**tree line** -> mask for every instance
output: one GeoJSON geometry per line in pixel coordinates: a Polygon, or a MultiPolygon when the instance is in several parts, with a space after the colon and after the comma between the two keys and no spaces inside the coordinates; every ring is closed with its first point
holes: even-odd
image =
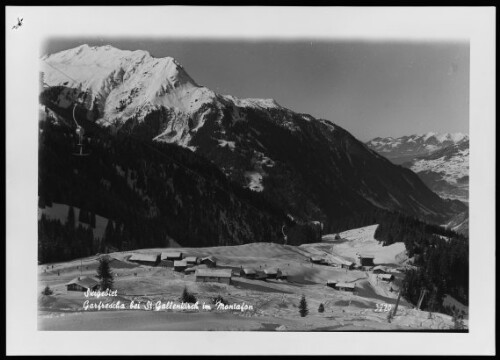
{"type": "MultiPolygon", "coordinates": [[[[136,140],[123,134],[112,136],[104,130],[89,132],[91,140],[85,142],[90,155],[83,158],[71,155],[76,139],[71,130],[50,118],[40,123],[39,148],[39,204],[41,208],[57,203],[70,205],[81,209],[79,216],[81,222],[94,226],[96,214],[109,219],[100,247],[95,245],[97,240],[87,240],[84,252],[79,252],[80,247],[71,248],[69,238],[74,236],[62,223],[44,218],[39,222],[40,230],[39,235],[41,252],[40,261],[55,261],[83,256],[89,252],[104,251],[109,245],[119,250],[149,247],[168,247],[168,238],[173,238],[184,246],[217,246],[242,244],[252,242],[283,242],[281,227],[285,216],[282,209],[261,195],[244,188],[232,182],[213,164],[189,150],[174,145],[136,140]],[[58,250],[48,250],[54,244],[58,250]]],[[[296,243],[318,241],[318,235],[304,227],[303,231],[296,231],[296,243]]],[[[77,231],[90,233],[88,228],[77,231]]]]}
{"type": "Polygon", "coordinates": [[[408,257],[412,258],[415,266],[412,270],[407,271],[403,282],[402,295],[416,305],[423,289],[427,291],[422,302],[421,309],[432,311],[449,312],[443,305],[444,294],[449,294],[465,305],[468,305],[469,273],[469,245],[467,237],[436,225],[427,224],[413,218],[409,218],[398,214],[393,214],[380,223],[375,233],[375,238],[385,245],[389,245],[396,242],[404,242],[408,257]]]}

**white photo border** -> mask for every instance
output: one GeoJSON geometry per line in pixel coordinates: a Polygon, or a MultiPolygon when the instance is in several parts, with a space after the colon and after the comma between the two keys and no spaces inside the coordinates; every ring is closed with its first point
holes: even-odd
{"type": "Polygon", "coordinates": [[[97,7],[28,7],[6,6],[6,176],[7,216],[6,263],[7,355],[95,355],[254,354],[348,354],[422,354],[444,355],[495,354],[495,70],[495,7],[382,7],[203,7],[195,6],[97,7]],[[67,332],[37,331],[37,260],[38,82],[38,62],[43,41],[53,37],[185,38],[278,39],[351,39],[371,41],[470,41],[470,280],[470,302],[469,333],[455,334],[440,333],[360,332],[305,333],[243,332],[153,332],[113,331],[103,332],[79,331],[67,332]],[[23,25],[17,29],[11,29],[19,17],[24,18],[23,25]]]}

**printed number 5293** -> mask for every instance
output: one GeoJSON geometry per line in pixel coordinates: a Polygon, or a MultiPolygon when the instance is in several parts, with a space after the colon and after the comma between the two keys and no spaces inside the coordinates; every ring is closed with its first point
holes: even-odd
{"type": "Polygon", "coordinates": [[[382,303],[384,304],[377,303],[379,304],[376,304],[376,309],[373,311],[378,312],[387,312],[391,310],[392,306],[391,304],[382,303]]]}

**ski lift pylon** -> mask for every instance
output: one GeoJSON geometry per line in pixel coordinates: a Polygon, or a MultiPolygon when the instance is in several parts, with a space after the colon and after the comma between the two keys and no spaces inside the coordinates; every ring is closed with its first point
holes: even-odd
{"type": "Polygon", "coordinates": [[[77,148],[78,146],[78,151],[79,152],[73,153],[73,155],[78,156],[88,156],[90,153],[84,151],[83,139],[84,135],[84,128],[80,126],[76,120],[75,113],[76,108],[77,104],[75,104],[73,110],[73,118],[76,125],[76,133],[78,137],[78,141],[77,148]]]}

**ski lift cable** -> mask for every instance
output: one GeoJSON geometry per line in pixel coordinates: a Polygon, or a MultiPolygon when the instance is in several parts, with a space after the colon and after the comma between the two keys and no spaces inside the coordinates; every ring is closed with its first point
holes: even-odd
{"type": "Polygon", "coordinates": [[[43,60],[45,63],[51,67],[65,76],[76,83],[78,83],[78,81],[77,81],[65,73],[61,70],[52,65],[48,62],[45,60],[43,60]]]}
{"type": "MultiPolygon", "coordinates": [[[[155,152],[174,163],[175,163],[187,171],[199,177],[212,184],[219,189],[225,193],[231,196],[232,194],[228,191],[210,179],[187,167],[161,151],[142,139],[135,136],[129,131],[128,136],[142,144],[146,146],[155,152]]],[[[44,62],[54,69],[62,74],[76,83],[79,83],[77,81],[54,66],[50,64],[44,60],[44,62]]],[[[255,206],[244,199],[239,199],[245,203],[258,212],[261,212],[261,210],[256,208],[255,206]]],[[[107,123],[114,127],[117,126],[108,120],[102,118],[98,119],[107,123]]],[[[147,99],[139,108],[137,112],[143,108],[147,103],[147,99]]]]}

